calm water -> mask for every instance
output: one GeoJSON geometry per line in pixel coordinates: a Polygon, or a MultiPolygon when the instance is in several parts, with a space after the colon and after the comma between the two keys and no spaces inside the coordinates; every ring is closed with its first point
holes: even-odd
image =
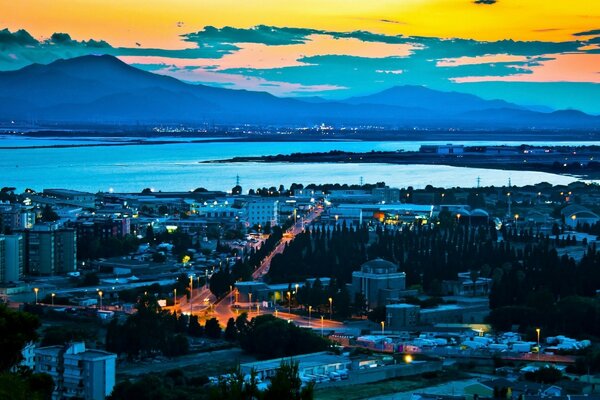
{"type": "MultiPolygon", "coordinates": [[[[356,151],[385,150],[416,150],[423,144],[432,144],[438,142],[311,142],[289,143],[274,142],[260,143],[183,143],[163,145],[140,145],[109,147],[47,148],[0,150],[0,186],[13,186],[21,190],[28,188],[38,189],[59,187],[90,191],[139,191],[147,187],[165,191],[180,190],[189,190],[199,187],[218,190],[228,190],[234,185],[238,174],[244,189],[283,184],[287,186],[293,182],[310,183],[359,183],[361,177],[368,183],[383,181],[390,185],[402,187],[411,185],[417,188],[430,184],[436,186],[475,186],[477,177],[481,177],[481,185],[505,186],[510,176],[513,185],[524,185],[545,181],[554,184],[566,184],[577,179],[553,174],[525,171],[509,171],[424,165],[348,164],[227,163],[223,164],[199,164],[198,161],[247,156],[286,154],[297,152],[320,152],[334,150],[356,151]]],[[[0,146],[27,146],[31,146],[34,139],[12,138],[0,142],[0,146]]],[[[456,142],[461,144],[476,145],[521,144],[517,142],[456,142]]],[[[35,139],[36,145],[58,142],[46,139],[35,139]]],[[[81,143],[80,139],[60,140],[60,144],[81,143]]],[[[580,144],[600,144],[599,142],[581,142],[580,144]]],[[[93,142],[103,142],[102,138],[95,138],[93,142]]],[[[533,143],[541,145],[549,143],[533,143]]]]}

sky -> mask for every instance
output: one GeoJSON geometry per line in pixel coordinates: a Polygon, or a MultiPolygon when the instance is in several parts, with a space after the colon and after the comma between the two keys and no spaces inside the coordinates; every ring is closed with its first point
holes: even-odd
{"type": "Polygon", "coordinates": [[[550,109],[576,109],[600,115],[600,0],[298,0],[294,1],[268,0],[0,0],[0,70],[16,70],[32,63],[45,63],[86,54],[111,54],[136,67],[189,82],[239,89],[267,91],[278,96],[316,96],[333,99],[365,95],[401,85],[421,85],[440,90],[470,93],[489,99],[498,99],[550,109]]]}

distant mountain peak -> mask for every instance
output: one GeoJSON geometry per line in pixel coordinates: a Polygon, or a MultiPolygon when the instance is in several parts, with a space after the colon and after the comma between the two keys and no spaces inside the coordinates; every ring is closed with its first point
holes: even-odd
{"type": "Polygon", "coordinates": [[[338,101],[329,101],[318,98],[279,98],[267,93],[220,88],[182,82],[174,78],[138,69],[111,55],[88,55],[69,59],[58,60],[46,65],[31,65],[20,70],[0,73],[0,121],[34,121],[39,124],[86,124],[151,125],[159,123],[218,124],[273,124],[291,126],[309,126],[325,123],[344,126],[362,126],[375,124],[395,129],[410,127],[439,128],[463,127],[492,129],[509,127],[562,128],[600,128],[600,118],[571,110],[549,113],[542,113],[500,100],[486,100],[470,94],[455,92],[445,92],[418,85],[395,86],[375,94],[338,101]]]}

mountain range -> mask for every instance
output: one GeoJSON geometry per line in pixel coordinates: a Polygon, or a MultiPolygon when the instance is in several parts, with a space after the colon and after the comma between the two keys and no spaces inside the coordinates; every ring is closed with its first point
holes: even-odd
{"type": "Polygon", "coordinates": [[[304,126],[324,123],[351,126],[377,125],[392,128],[483,128],[600,129],[600,117],[572,110],[545,112],[540,108],[526,107],[499,100],[485,100],[473,95],[455,92],[443,92],[420,86],[400,86],[367,96],[331,101],[320,99],[280,98],[264,92],[237,90],[185,83],[174,78],[144,71],[128,65],[113,56],[86,56],[56,61],[46,65],[33,64],[16,71],[0,72],[0,121],[16,121],[58,125],[62,124],[145,125],[177,123],[188,124],[213,124],[234,125],[238,124],[304,126]]]}

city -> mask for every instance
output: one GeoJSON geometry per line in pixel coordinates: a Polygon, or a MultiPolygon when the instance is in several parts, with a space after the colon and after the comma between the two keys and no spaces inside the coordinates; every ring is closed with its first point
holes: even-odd
{"type": "Polygon", "coordinates": [[[95,398],[124,390],[126,379],[149,379],[155,362],[190,379],[207,379],[207,385],[220,385],[237,367],[245,383],[252,378],[263,391],[283,361],[297,359],[299,379],[325,398],[345,388],[368,390],[368,384],[397,377],[433,376],[419,385],[463,385],[466,393],[484,395],[501,390],[518,390],[518,375],[532,381],[520,393],[533,395],[539,385],[557,393],[587,393],[595,385],[589,372],[596,364],[596,347],[586,338],[596,330],[597,240],[600,225],[598,185],[579,183],[563,186],[542,184],[525,187],[433,188],[394,188],[379,184],[274,187],[249,189],[252,195],[244,194],[239,178],[228,193],[200,188],[190,192],[164,192],[145,189],[139,193],[91,193],[65,189],[28,190],[20,194],[8,187],[1,190],[0,276],[3,283],[2,296],[9,309],[20,309],[39,316],[42,342],[25,345],[21,365],[52,375],[57,395],[95,398]],[[557,311],[544,316],[535,310],[544,310],[546,301],[557,302],[557,311]],[[564,272],[558,279],[551,268],[581,269],[578,277],[564,272]],[[558,368],[550,381],[535,374],[551,374],[543,368],[558,368]],[[76,377],[86,373],[92,377],[83,386],[76,377]],[[553,286],[563,297],[555,297],[548,289],[553,286]],[[66,369],[76,359],[76,369],[66,369]],[[475,380],[480,373],[488,381],[475,380]]]}
{"type": "Polygon", "coordinates": [[[336,0],[149,0],[0,0],[0,400],[600,400],[600,23],[599,0],[404,0],[400,1],[336,0]]]}

